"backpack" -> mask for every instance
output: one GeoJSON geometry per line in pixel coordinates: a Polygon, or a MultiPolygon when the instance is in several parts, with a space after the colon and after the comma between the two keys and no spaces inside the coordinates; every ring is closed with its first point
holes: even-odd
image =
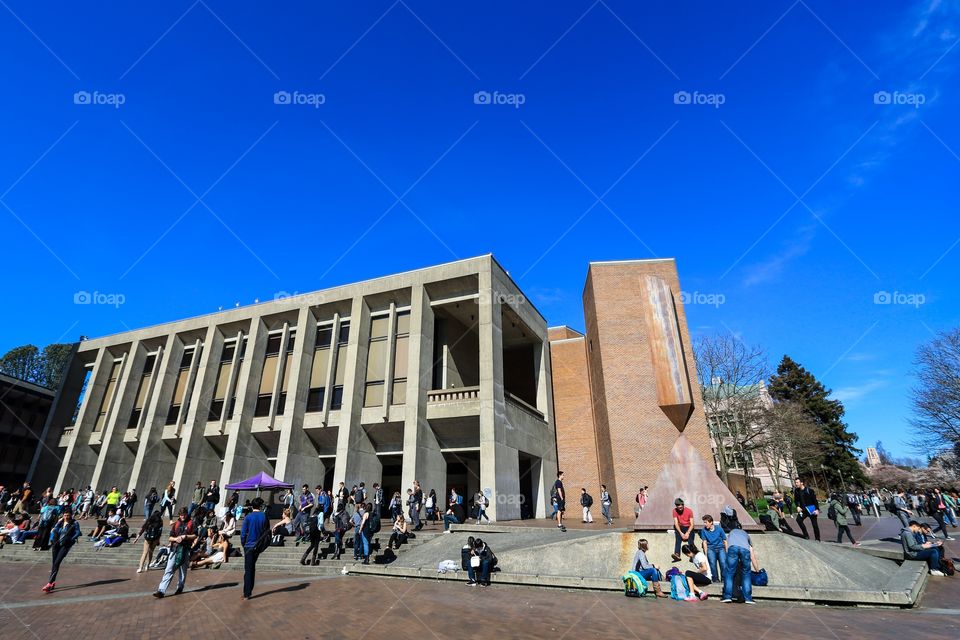
{"type": "Polygon", "coordinates": [[[837,517],[836,504],[835,502],[831,502],[828,509],[827,516],[829,520],[835,521],[837,517]]]}
{"type": "Polygon", "coordinates": [[[381,520],[380,516],[375,514],[371,514],[368,520],[367,524],[367,528],[369,533],[373,534],[377,533],[381,531],[381,520]]]}
{"type": "Polygon", "coordinates": [[[648,587],[646,581],[641,574],[635,571],[630,571],[622,576],[622,580],[624,587],[624,595],[628,597],[641,597],[646,594],[648,587]]]}
{"type": "Polygon", "coordinates": [[[892,514],[896,515],[898,511],[895,501],[892,497],[890,500],[885,503],[886,510],[892,514]]]}
{"type": "Polygon", "coordinates": [[[721,513],[720,520],[720,525],[724,532],[728,533],[733,529],[740,529],[742,528],[736,512],[734,511],[732,517],[724,513],[721,513]]]}
{"type": "Polygon", "coordinates": [[[955,565],[953,561],[948,558],[944,557],[941,559],[940,570],[949,577],[955,575],[955,565]]]}
{"type": "Polygon", "coordinates": [[[768,577],[767,572],[762,567],[758,572],[751,571],[751,582],[752,586],[768,586],[768,577]]]}
{"type": "Polygon", "coordinates": [[[588,508],[592,507],[593,503],[593,499],[591,495],[586,493],[585,498],[585,506],[588,508]]]}
{"type": "Polygon", "coordinates": [[[159,540],[162,534],[163,526],[162,521],[160,521],[153,525],[146,528],[144,534],[144,539],[151,542],[159,540]]]}
{"type": "Polygon", "coordinates": [[[684,601],[689,595],[687,581],[684,575],[677,573],[670,577],[671,590],[670,595],[671,599],[684,601]]]}

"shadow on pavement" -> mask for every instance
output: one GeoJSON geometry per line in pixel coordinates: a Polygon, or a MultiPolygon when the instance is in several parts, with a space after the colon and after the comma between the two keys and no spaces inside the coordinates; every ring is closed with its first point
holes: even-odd
{"type": "Polygon", "coordinates": [[[302,583],[298,584],[276,589],[252,595],[250,599],[256,599],[279,593],[284,593],[300,591],[308,587],[310,583],[302,583]]]}

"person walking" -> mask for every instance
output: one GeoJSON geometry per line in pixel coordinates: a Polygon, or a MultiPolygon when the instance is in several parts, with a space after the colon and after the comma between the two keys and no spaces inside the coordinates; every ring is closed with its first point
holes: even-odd
{"type": "Polygon", "coordinates": [[[155,487],[151,487],[151,488],[144,498],[143,504],[144,516],[144,520],[149,519],[153,512],[156,505],[160,499],[159,495],[155,487]]]}
{"type": "Polygon", "coordinates": [[[136,573],[142,573],[147,571],[149,566],[153,559],[153,554],[157,547],[163,531],[163,525],[161,513],[157,512],[151,514],[149,518],[143,523],[137,537],[134,542],[138,541],[143,537],[143,548],[142,552],[136,573]]]}
{"type": "Polygon", "coordinates": [[[812,489],[808,488],[800,478],[795,478],[794,501],[796,508],[797,518],[797,523],[801,530],[803,539],[809,539],[809,535],[805,526],[804,520],[809,518],[812,524],[815,538],[817,542],[821,541],[819,528],[817,518],[819,514],[819,504],[815,493],[812,489]]]}
{"type": "Polygon", "coordinates": [[[419,531],[424,525],[420,515],[424,502],[424,494],[419,481],[414,480],[413,485],[415,503],[414,508],[416,515],[416,524],[415,531],[419,531]]]}
{"type": "Polygon", "coordinates": [[[176,494],[175,481],[171,481],[165,490],[160,502],[161,515],[165,509],[168,514],[169,519],[173,520],[174,513],[174,509],[176,502],[176,494]]]}
{"type": "Polygon", "coordinates": [[[47,584],[41,589],[45,593],[50,593],[54,590],[60,566],[72,547],[82,535],[79,524],[73,517],[72,509],[68,506],[64,508],[61,518],[53,528],[52,533],[52,567],[47,584]]]}
{"type": "Polygon", "coordinates": [[[613,521],[610,514],[612,502],[609,492],[608,492],[605,484],[601,484],[601,488],[600,497],[602,514],[606,521],[606,525],[612,525],[613,521]]]}
{"type": "Polygon", "coordinates": [[[265,546],[261,544],[261,537],[269,535],[270,527],[269,521],[262,510],[264,505],[262,498],[258,497],[251,501],[251,513],[244,518],[241,530],[241,544],[243,548],[244,560],[244,576],[242,600],[250,600],[255,582],[256,563],[262,550],[265,546]]]}
{"type": "Polygon", "coordinates": [[[828,504],[828,518],[833,519],[837,529],[837,543],[841,545],[844,532],[854,546],[861,546],[854,539],[849,527],[849,519],[851,515],[851,510],[845,496],[838,494],[834,494],[828,504]],[[831,514],[834,517],[830,518],[831,514]]]}
{"type": "Polygon", "coordinates": [[[926,495],[928,495],[926,507],[927,511],[936,521],[943,536],[944,540],[952,540],[955,539],[948,535],[945,522],[945,518],[947,511],[947,505],[944,496],[939,488],[935,488],[926,495]]]}
{"type": "Polygon", "coordinates": [[[909,523],[913,513],[909,507],[903,488],[898,488],[893,498],[893,506],[894,512],[901,522],[903,528],[909,528],[909,523]]]}
{"type": "Polygon", "coordinates": [[[164,598],[175,571],[178,573],[178,584],[174,595],[179,595],[184,589],[190,549],[197,537],[194,523],[190,520],[188,508],[184,507],[180,509],[177,521],[171,527],[168,544],[170,551],[165,570],[157,591],[153,594],[155,598],[164,598]]]}
{"type": "Polygon", "coordinates": [[[489,503],[487,498],[483,491],[479,490],[475,496],[474,501],[476,509],[476,519],[478,526],[481,522],[481,519],[485,519],[489,524],[490,519],[486,514],[486,509],[489,503]]]}
{"type": "Polygon", "coordinates": [[[724,570],[722,598],[722,602],[729,603],[733,601],[735,576],[740,572],[742,593],[745,603],[753,605],[751,570],[759,571],[759,566],[755,552],[748,534],[743,529],[733,529],[727,535],[726,547],[727,555],[727,563],[724,570]]]}
{"type": "Polygon", "coordinates": [[[307,524],[309,539],[309,545],[300,559],[300,565],[318,565],[318,559],[317,559],[319,547],[323,538],[323,529],[322,522],[324,518],[323,511],[319,511],[310,516],[307,524]],[[312,559],[308,559],[312,552],[312,559]]]}

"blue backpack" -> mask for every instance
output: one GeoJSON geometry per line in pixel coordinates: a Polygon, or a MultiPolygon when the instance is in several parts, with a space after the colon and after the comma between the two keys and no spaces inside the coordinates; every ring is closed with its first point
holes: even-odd
{"type": "Polygon", "coordinates": [[[762,568],[759,570],[761,571],[751,572],[751,582],[752,586],[768,586],[768,576],[766,570],[762,568]]]}
{"type": "Polygon", "coordinates": [[[625,592],[625,596],[630,597],[642,597],[647,592],[648,588],[646,581],[641,574],[635,571],[629,571],[622,576],[622,580],[625,592]]]}
{"type": "Polygon", "coordinates": [[[681,574],[675,574],[670,577],[671,590],[670,597],[675,600],[685,600],[689,595],[687,581],[685,576],[681,574]]]}

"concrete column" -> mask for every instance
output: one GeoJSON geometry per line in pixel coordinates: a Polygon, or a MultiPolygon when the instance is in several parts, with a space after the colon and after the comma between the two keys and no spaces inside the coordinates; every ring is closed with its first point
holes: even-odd
{"type": "Polygon", "coordinates": [[[362,481],[368,486],[382,481],[382,466],[376,455],[375,449],[361,423],[364,385],[370,326],[370,312],[362,296],[356,296],[352,302],[347,356],[348,360],[345,372],[343,401],[341,406],[333,487],[342,481],[349,487],[362,481]]]}
{"type": "Polygon", "coordinates": [[[228,434],[219,483],[222,488],[230,483],[250,476],[259,471],[271,472],[264,452],[251,433],[251,427],[263,368],[268,337],[268,330],[262,318],[254,318],[251,325],[246,352],[238,381],[237,401],[233,420],[228,423],[228,434]]]}
{"type": "Polygon", "coordinates": [[[88,446],[89,437],[97,417],[99,406],[113,363],[113,357],[104,347],[97,352],[82,405],[79,410],[67,448],[59,471],[54,489],[56,493],[68,488],[88,485],[96,463],[96,453],[88,446]]]}
{"type": "Polygon", "coordinates": [[[127,481],[134,462],[135,455],[123,442],[128,420],[134,404],[146,355],[146,349],[139,340],[131,344],[128,352],[124,354],[122,368],[115,392],[113,406],[103,430],[99,455],[91,480],[92,486],[117,486],[121,491],[127,489],[122,483],[127,481]]]}
{"type": "Polygon", "coordinates": [[[137,488],[140,495],[145,495],[150,487],[157,487],[159,492],[173,476],[177,455],[162,443],[162,433],[176,378],[180,357],[174,357],[178,351],[182,356],[182,348],[178,350],[179,341],[176,334],[170,334],[158,353],[148,403],[144,410],[138,437],[138,446],[129,481],[129,486],[137,488]]]}
{"type": "Polygon", "coordinates": [[[316,448],[303,430],[303,423],[306,407],[313,356],[316,344],[317,322],[311,310],[306,307],[299,310],[297,325],[297,342],[294,353],[286,365],[291,367],[287,391],[285,416],[281,424],[276,467],[277,478],[299,486],[305,482],[313,486],[323,482],[326,467],[318,457],[316,448]]]}
{"type": "Polygon", "coordinates": [[[480,455],[481,487],[490,500],[489,516],[495,520],[519,519],[520,515],[519,459],[517,450],[506,445],[506,412],[503,383],[502,321],[500,303],[493,290],[492,263],[486,263],[479,274],[478,324],[480,357],[480,455]]]}
{"type": "Polygon", "coordinates": [[[215,325],[210,325],[203,339],[202,353],[196,350],[200,344],[199,338],[194,344],[195,350],[188,381],[187,391],[184,397],[184,405],[189,404],[185,415],[181,405],[180,419],[183,424],[179,427],[180,445],[173,476],[180,493],[180,506],[185,506],[189,502],[187,494],[198,480],[206,484],[209,480],[219,477],[220,457],[216,451],[206,440],[204,435],[217,374],[224,338],[215,325]]]}
{"type": "Polygon", "coordinates": [[[411,487],[414,480],[418,480],[426,493],[432,488],[437,489],[439,497],[446,493],[446,462],[434,432],[427,419],[427,398],[431,385],[432,360],[433,356],[434,314],[427,291],[422,284],[415,284],[411,290],[411,302],[408,363],[403,442],[402,485],[403,489],[411,487]]]}

